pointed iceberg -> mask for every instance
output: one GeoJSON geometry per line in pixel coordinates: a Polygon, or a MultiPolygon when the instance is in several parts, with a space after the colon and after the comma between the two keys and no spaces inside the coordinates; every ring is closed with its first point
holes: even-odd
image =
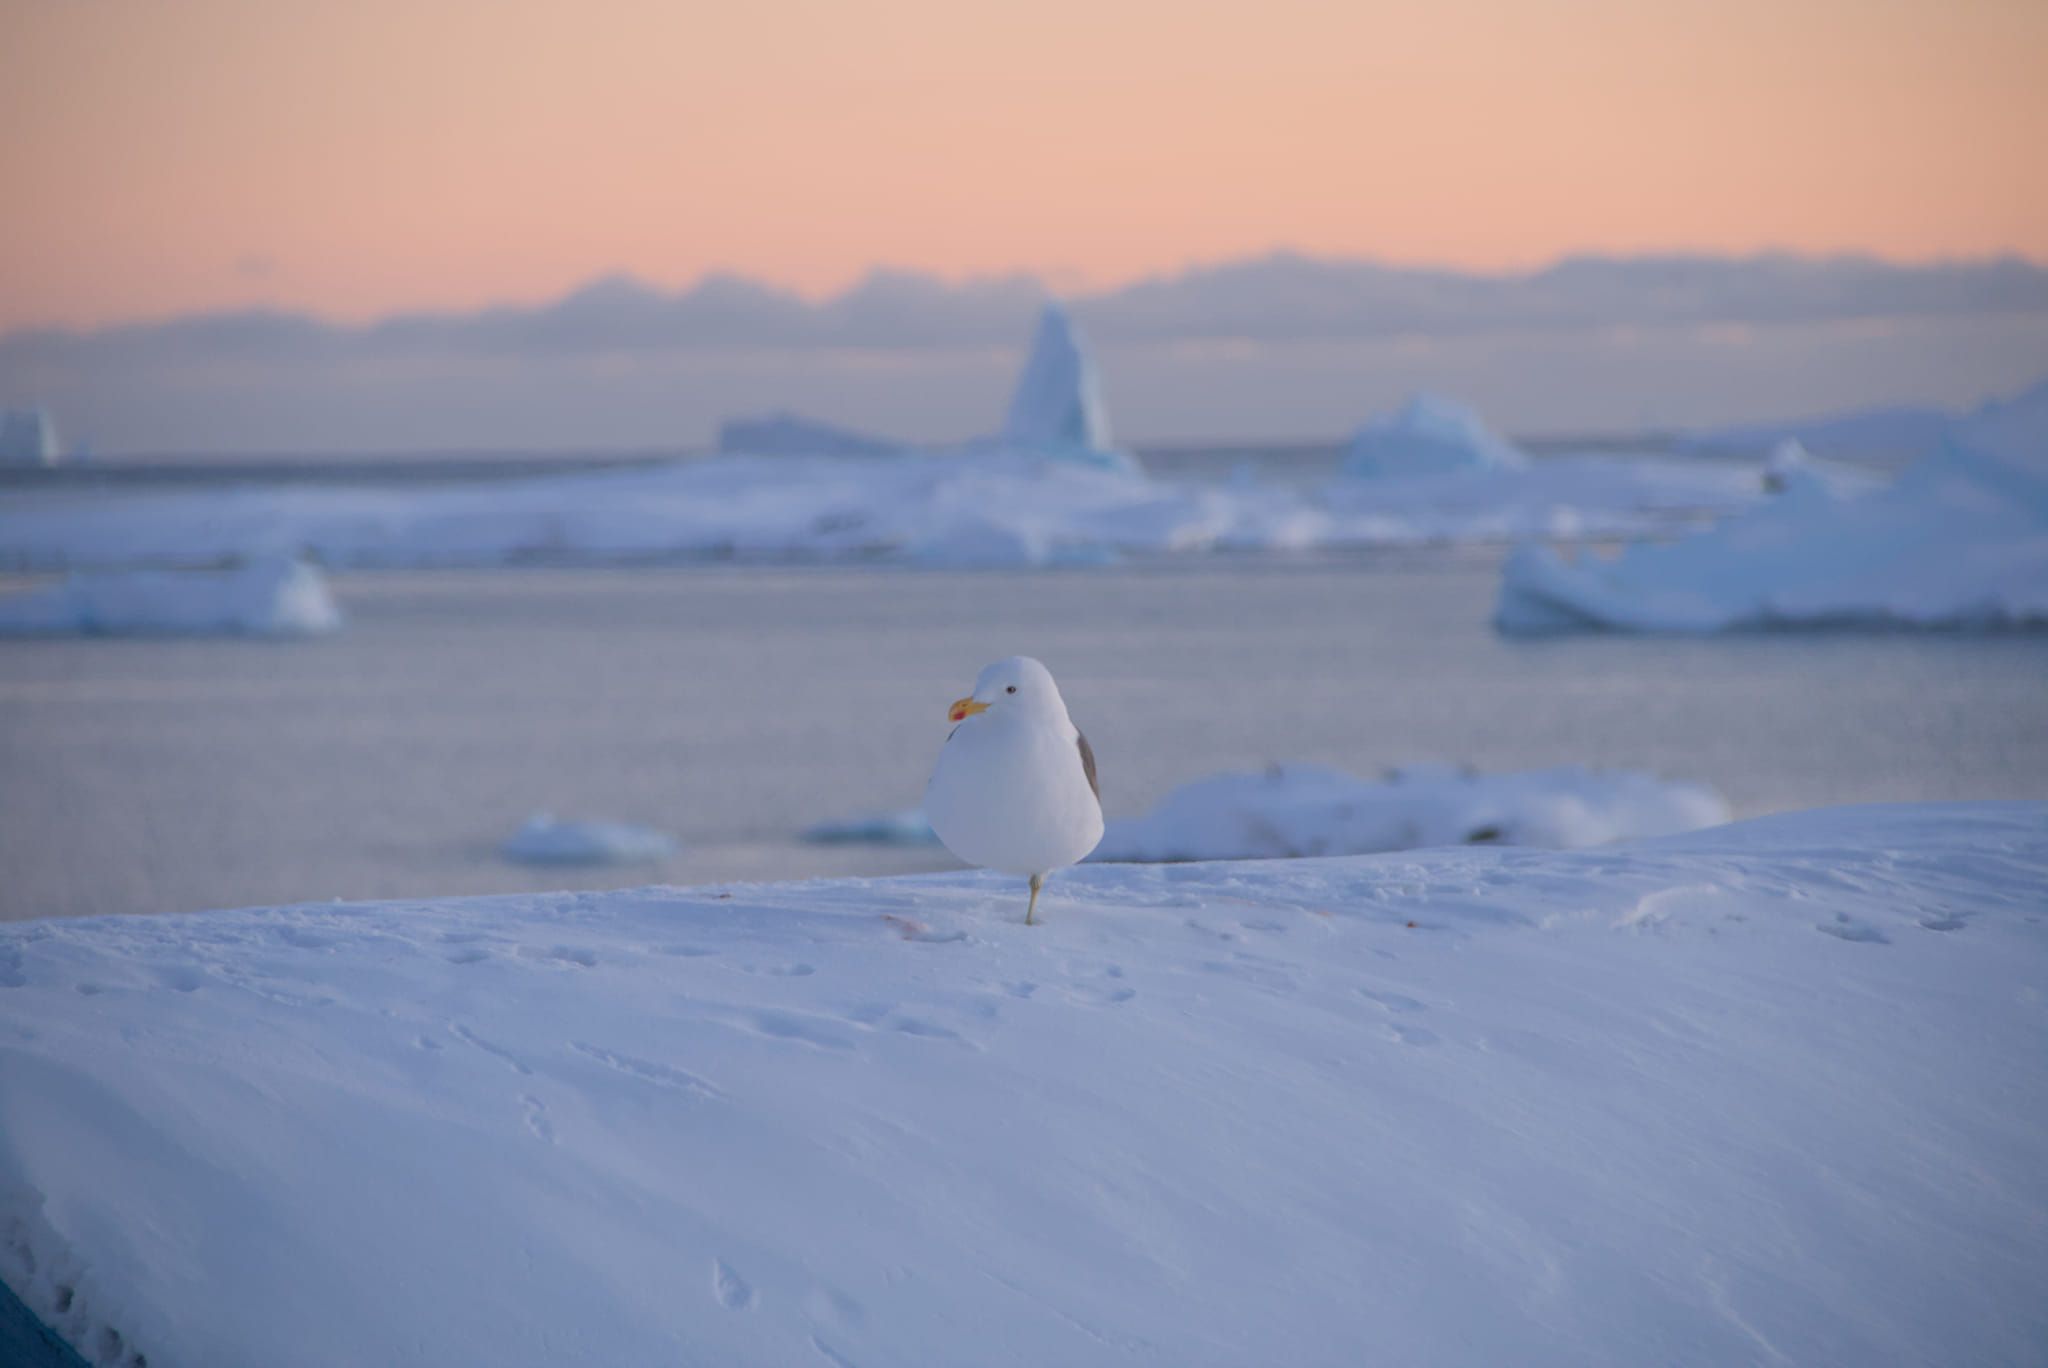
{"type": "Polygon", "coordinates": [[[48,413],[39,408],[0,410],[0,464],[49,466],[57,464],[61,458],[61,449],[54,425],[48,413]]]}
{"type": "Polygon", "coordinates": [[[1137,474],[1135,459],[1114,448],[1098,371],[1082,337],[1064,308],[1056,301],[1046,303],[1029,353],[996,443],[1006,447],[1026,449],[1137,474]]]}

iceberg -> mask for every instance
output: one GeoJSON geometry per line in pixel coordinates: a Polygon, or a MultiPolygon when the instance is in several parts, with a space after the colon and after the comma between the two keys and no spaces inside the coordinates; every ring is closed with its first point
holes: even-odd
{"type": "Polygon", "coordinates": [[[1634,543],[1611,559],[1585,554],[1571,560],[1545,545],[1522,545],[1506,561],[1494,621],[1509,634],[1543,634],[1581,629],[1702,634],[1739,629],[1850,625],[1992,629],[2048,624],[2048,466],[2007,460],[1986,452],[1953,446],[1905,470],[1891,487],[1843,498],[1817,479],[1795,479],[1780,496],[1707,531],[1671,544],[1634,543]]]}
{"type": "Polygon", "coordinates": [[[226,570],[76,572],[49,588],[0,595],[0,635],[218,635],[305,637],[334,632],[344,622],[323,575],[311,565],[289,557],[262,557],[226,570]]]}
{"type": "Polygon", "coordinates": [[[1092,356],[1068,312],[1056,301],[1046,302],[1027,359],[1014,391],[1003,427],[988,445],[1020,451],[1039,452],[1133,474],[1139,469],[1135,458],[1115,447],[1109,425],[1100,377],[1092,356]]]}
{"type": "Polygon", "coordinates": [[[58,464],[62,455],[56,428],[49,414],[41,408],[0,410],[0,465],[21,465],[50,466],[58,464]]]}
{"type": "Polygon", "coordinates": [[[678,847],[674,839],[663,832],[615,822],[559,820],[547,813],[536,813],[500,849],[506,859],[519,863],[550,865],[588,865],[657,862],[676,854],[678,847]]]}
{"type": "Polygon", "coordinates": [[[1346,859],[1073,869],[1054,878],[1029,929],[1014,880],[979,873],[298,906],[0,924],[0,1280],[61,1337],[104,1365],[864,1364],[1010,1367],[1358,1362],[1558,1365],[2039,1362],[2048,1248],[2048,1171],[2041,1162],[2048,1037],[2048,804],[1953,802],[1794,813],[1658,840],[1574,851],[1465,847],[1346,859]]]}
{"type": "Polygon", "coordinates": [[[784,410],[768,414],[726,420],[719,429],[716,450],[725,455],[869,457],[890,455],[903,449],[900,444],[784,410]]]}
{"type": "Polygon", "coordinates": [[[1400,410],[1369,420],[1354,436],[1342,466],[1344,476],[1375,479],[1520,470],[1528,465],[1528,458],[1519,448],[1490,429],[1476,411],[1453,400],[1427,393],[1413,395],[1400,410]]]}
{"type": "Polygon", "coordinates": [[[1437,846],[1479,844],[1574,848],[1628,839],[1671,835],[1726,823],[1732,816],[1724,800],[1707,786],[1666,781],[1647,774],[1568,768],[1487,775],[1435,763],[1397,769],[1377,784],[1316,765],[1275,765],[1262,772],[1218,774],[1175,789],[1147,816],[1112,820],[1091,860],[1121,862],[1296,858],[1362,854],[1437,846]]]}

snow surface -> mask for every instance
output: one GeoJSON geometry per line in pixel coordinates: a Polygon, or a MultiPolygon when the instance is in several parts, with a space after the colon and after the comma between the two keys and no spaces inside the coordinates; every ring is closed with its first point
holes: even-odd
{"type": "Polygon", "coordinates": [[[584,865],[650,862],[664,860],[678,851],[677,841],[663,832],[616,822],[556,819],[549,813],[536,813],[500,848],[505,858],[522,863],[554,865],[584,865]]]}
{"type": "Polygon", "coordinates": [[[227,570],[82,572],[50,587],[0,595],[0,635],[233,635],[289,637],[319,635],[338,630],[343,620],[322,574],[311,566],[290,557],[264,556],[227,570]]]}
{"type": "Polygon", "coordinates": [[[1029,930],[1018,882],[978,874],[40,922],[0,928],[0,1276],[98,1361],[182,1365],[1138,1363],[2027,1363],[2048,1343],[2048,1052],[2048,804],[1964,804],[1824,810],[1591,852],[1471,849],[1287,863],[1087,867],[1055,877],[1029,930]]]}
{"type": "Polygon", "coordinates": [[[1037,452],[976,450],[886,457],[719,457],[648,469],[429,488],[270,487],[22,501],[0,508],[0,569],[146,565],[210,565],[239,556],[298,553],[344,567],[482,566],[513,563],[623,564],[650,560],[727,559],[789,562],[884,558],[918,566],[1098,564],[1128,555],[1399,546],[1540,536],[1631,536],[1665,532],[1761,499],[1756,471],[1718,462],[1565,457],[1479,481],[1456,475],[1385,481],[1338,480],[1322,491],[1240,483],[1225,487],[1159,480],[1037,452]]]}
{"type": "Polygon", "coordinates": [[[901,451],[901,444],[786,411],[780,411],[764,415],[730,419],[720,425],[716,449],[723,454],[771,456],[881,456],[901,451]]]}
{"type": "Polygon", "coordinates": [[[1348,477],[1376,479],[1523,469],[1529,460],[1518,447],[1489,428],[1475,410],[1442,396],[1422,392],[1411,397],[1400,410],[1370,419],[1354,436],[1342,468],[1348,477]]]}
{"type": "Polygon", "coordinates": [[[1286,765],[1258,772],[1217,774],[1176,789],[1146,816],[1113,820],[1091,859],[1109,861],[1256,859],[1359,854],[1448,845],[1488,843],[1559,848],[1591,846],[1621,839],[1670,835],[1725,823],[1731,815],[1725,800],[1704,785],[1669,782],[1641,773],[1594,771],[1578,767],[1487,775],[1435,763],[1397,769],[1378,784],[1318,765],[1286,765]]]}
{"type": "Polygon", "coordinates": [[[1856,624],[1925,627],[2001,628],[2048,622],[2048,462],[2030,466],[1955,446],[1906,470],[1890,488],[1856,497],[1840,497],[1817,478],[1795,479],[1771,502],[1673,545],[1632,544],[1611,559],[1585,554],[1572,561],[1543,546],[1522,546],[1506,561],[1495,619],[1501,631],[1529,634],[1589,629],[1702,633],[1744,628],[1856,624]]]}

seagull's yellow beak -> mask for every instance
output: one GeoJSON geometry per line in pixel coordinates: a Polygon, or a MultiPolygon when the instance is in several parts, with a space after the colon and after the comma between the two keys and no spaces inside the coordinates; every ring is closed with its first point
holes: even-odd
{"type": "Polygon", "coordinates": [[[987,711],[989,705],[977,701],[970,696],[957,700],[950,705],[949,720],[956,724],[975,714],[987,711]]]}

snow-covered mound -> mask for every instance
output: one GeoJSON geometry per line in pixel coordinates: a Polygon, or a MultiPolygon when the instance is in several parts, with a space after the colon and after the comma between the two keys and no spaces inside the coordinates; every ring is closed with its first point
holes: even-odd
{"type": "Polygon", "coordinates": [[[1250,865],[1092,866],[1057,876],[1028,930],[1018,881],[980,875],[279,909],[0,926],[0,1275],[39,1315],[100,1361],[158,1365],[749,1364],[1312,1364],[1404,1364],[2029,1363],[2046,1341],[2048,1006],[2048,805],[1966,804],[1813,812],[1599,851],[1465,850],[1250,865]]]}
{"type": "Polygon", "coordinates": [[[722,454],[769,456],[885,456],[901,450],[900,444],[790,412],[780,411],[770,414],[726,420],[719,428],[716,450],[722,454]]]}
{"type": "Polygon", "coordinates": [[[1958,447],[1910,467],[1887,489],[1857,497],[1838,497],[1818,480],[1797,480],[1778,499],[1674,545],[1630,545],[1612,560],[1587,554],[1570,561],[1546,546],[1520,547],[1505,564],[1495,621],[1503,632],[1538,633],[1588,629],[1702,633],[1744,628],[1853,624],[1993,628],[2048,622],[2048,466],[2032,468],[1958,447]]]}
{"type": "Polygon", "coordinates": [[[1485,775],[1443,765],[1407,766],[1375,784],[1319,765],[1287,765],[1260,772],[1220,774],[1177,788],[1146,816],[1112,820],[1092,859],[1103,861],[1157,861],[1288,858],[1359,854],[1458,844],[1497,844],[1566,848],[1691,831],[1729,821],[1730,811],[1721,796],[1701,785],[1670,782],[1639,773],[1572,768],[1485,775]]]}
{"type": "Polygon", "coordinates": [[[1085,343],[1065,309],[1055,301],[1047,301],[995,445],[1006,449],[1043,452],[1129,473],[1137,471],[1135,459],[1114,447],[1099,372],[1085,343]]]}
{"type": "Polygon", "coordinates": [[[505,858],[522,863],[557,865],[583,865],[652,862],[663,860],[676,853],[678,844],[665,833],[632,825],[602,821],[559,820],[546,813],[533,814],[500,849],[505,858]]]}
{"type": "Polygon", "coordinates": [[[1490,429],[1476,411],[1445,397],[1424,393],[1412,396],[1400,410],[1371,419],[1355,434],[1342,467],[1345,476],[1376,479],[1523,469],[1528,463],[1526,455],[1516,446],[1490,429]]]}
{"type": "Polygon", "coordinates": [[[292,558],[270,556],[228,570],[82,572],[49,587],[0,595],[0,635],[195,635],[310,636],[336,631],[344,621],[319,570],[292,558]]]}

